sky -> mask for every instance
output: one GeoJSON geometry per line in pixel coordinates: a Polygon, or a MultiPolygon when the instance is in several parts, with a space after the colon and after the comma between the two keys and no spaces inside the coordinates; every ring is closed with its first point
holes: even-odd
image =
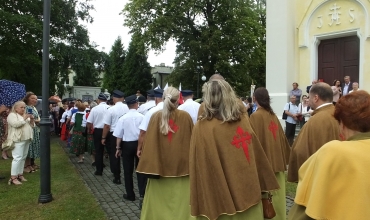
{"type": "MultiPolygon", "coordinates": [[[[90,13],[94,20],[92,24],[85,24],[89,32],[90,41],[95,42],[98,46],[98,50],[108,53],[117,37],[121,35],[122,41],[126,51],[131,40],[131,36],[129,33],[129,28],[124,26],[123,25],[124,19],[123,15],[119,15],[125,5],[130,0],[95,0],[91,2],[95,6],[95,11],[91,11],[90,13]]],[[[163,63],[167,66],[175,66],[172,64],[175,57],[175,52],[176,46],[175,42],[171,41],[167,43],[165,51],[157,55],[156,55],[154,51],[149,51],[148,61],[152,67],[159,64],[163,63]]]]}

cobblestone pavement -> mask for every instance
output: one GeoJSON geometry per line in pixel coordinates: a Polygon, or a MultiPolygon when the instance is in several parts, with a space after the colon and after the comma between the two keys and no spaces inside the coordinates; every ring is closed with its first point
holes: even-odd
{"type": "Polygon", "coordinates": [[[124,192],[125,192],[124,188],[123,177],[121,177],[122,185],[117,185],[112,182],[113,178],[113,174],[111,173],[110,168],[109,159],[104,158],[104,163],[106,166],[103,172],[103,176],[94,176],[95,167],[91,165],[92,162],[90,156],[86,152],[84,158],[84,163],[77,163],[78,159],[75,155],[68,153],[68,149],[65,143],[59,140],[59,143],[65,150],[74,166],[81,176],[83,180],[93,194],[96,198],[96,199],[103,209],[108,219],[117,220],[139,220],[140,218],[139,202],[138,195],[139,195],[137,185],[136,175],[134,175],[134,191],[137,196],[135,202],[124,200],[124,202],[122,197],[124,192]]]}
{"type": "MultiPolygon", "coordinates": [[[[117,220],[139,220],[140,218],[139,201],[138,197],[134,202],[124,200],[124,202],[122,198],[124,192],[124,188],[123,177],[121,177],[122,185],[117,185],[112,183],[113,175],[110,171],[109,159],[104,158],[104,163],[106,166],[103,172],[103,176],[94,176],[95,167],[91,165],[91,160],[90,156],[86,153],[84,157],[84,163],[77,163],[78,159],[75,155],[69,153],[67,148],[65,142],[59,141],[59,143],[64,149],[68,155],[71,161],[76,168],[85,183],[96,198],[96,199],[103,209],[108,219],[117,220]]],[[[294,202],[293,198],[286,196],[287,208],[287,214],[294,202]]],[[[134,175],[134,191],[136,195],[139,195],[137,186],[137,182],[136,175],[134,175]]]]}

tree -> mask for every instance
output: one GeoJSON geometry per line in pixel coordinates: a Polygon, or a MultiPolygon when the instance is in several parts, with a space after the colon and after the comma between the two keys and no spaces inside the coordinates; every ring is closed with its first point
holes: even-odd
{"type": "Polygon", "coordinates": [[[112,47],[106,62],[106,68],[103,80],[103,88],[108,89],[108,91],[112,91],[115,89],[123,90],[125,81],[124,83],[122,76],[123,76],[124,69],[123,68],[125,60],[126,52],[122,43],[121,37],[118,37],[115,41],[112,47]]]}
{"type": "Polygon", "coordinates": [[[125,25],[131,28],[131,33],[141,33],[142,40],[147,48],[162,51],[166,42],[172,38],[176,40],[177,45],[175,62],[176,66],[174,71],[168,79],[176,85],[180,78],[187,82],[186,87],[193,88],[197,81],[198,74],[197,70],[201,68],[204,75],[208,78],[217,71],[221,73],[240,95],[245,95],[253,78],[262,86],[265,82],[260,82],[260,75],[265,75],[261,66],[265,66],[265,26],[261,23],[259,5],[255,1],[245,0],[207,0],[203,1],[195,0],[184,1],[180,0],[157,1],[149,0],[135,0],[128,3],[123,11],[125,15],[125,25]]]}
{"type": "MultiPolygon", "coordinates": [[[[0,4],[0,67],[1,77],[25,84],[27,90],[31,90],[37,94],[41,94],[42,87],[41,83],[42,61],[42,40],[43,26],[42,22],[43,14],[43,1],[24,1],[2,0],[0,4]]],[[[92,22],[89,12],[94,7],[89,4],[90,0],[81,1],[75,0],[53,0],[51,7],[50,38],[50,69],[49,73],[50,85],[50,95],[55,93],[55,84],[60,77],[67,77],[61,74],[66,74],[70,65],[68,58],[71,51],[70,42],[74,39],[79,39],[78,31],[85,28],[79,24],[79,19],[83,21],[92,22]]]]}
{"type": "Polygon", "coordinates": [[[151,88],[152,77],[151,72],[151,67],[147,60],[147,56],[145,52],[143,43],[137,42],[140,38],[139,34],[134,34],[132,37],[125,60],[123,67],[123,73],[122,77],[123,81],[123,90],[127,96],[135,94],[137,90],[144,91],[144,93],[151,88]]]}

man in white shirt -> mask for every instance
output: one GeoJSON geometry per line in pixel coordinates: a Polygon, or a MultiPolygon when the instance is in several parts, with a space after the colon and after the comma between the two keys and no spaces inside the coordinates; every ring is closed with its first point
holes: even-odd
{"type": "MultiPolygon", "coordinates": [[[[137,111],[138,107],[137,95],[133,95],[126,98],[126,104],[128,105],[129,111],[119,119],[112,135],[117,138],[116,143],[116,158],[122,157],[122,161],[124,174],[124,179],[126,194],[123,194],[123,199],[133,201],[135,200],[135,196],[133,182],[133,173],[136,168],[138,164],[139,160],[136,154],[137,152],[138,140],[140,132],[139,126],[143,120],[144,116],[137,111]]],[[[143,197],[145,193],[145,186],[144,179],[142,174],[137,173],[138,186],[140,197],[143,197]]]]}
{"type": "Polygon", "coordinates": [[[90,114],[87,120],[87,127],[89,132],[93,131],[94,145],[96,153],[95,156],[96,170],[94,174],[100,176],[102,176],[103,168],[103,163],[104,145],[101,143],[104,125],[103,119],[106,114],[109,107],[106,103],[107,99],[106,95],[104,93],[100,93],[98,97],[98,99],[99,105],[95,107],[91,110],[90,114]]]}
{"type": "Polygon", "coordinates": [[[350,76],[345,76],[344,79],[344,83],[342,87],[342,95],[344,96],[348,94],[349,94],[349,93],[352,89],[352,83],[350,81],[350,76]]]}
{"type": "Polygon", "coordinates": [[[145,115],[148,111],[156,106],[154,95],[154,90],[148,90],[147,93],[147,102],[139,107],[137,111],[142,114],[145,115]]]}
{"type": "MultiPolygon", "coordinates": [[[[150,121],[151,117],[154,113],[163,109],[163,92],[165,92],[161,89],[155,89],[154,92],[155,101],[156,105],[155,107],[150,109],[145,115],[139,127],[140,131],[137,148],[137,154],[138,158],[140,158],[142,149],[143,143],[145,139],[145,135],[150,121]]],[[[143,176],[142,184],[143,182],[143,186],[144,190],[146,188],[147,178],[143,176]]],[[[140,207],[141,209],[143,198],[144,194],[145,196],[145,190],[140,196],[140,207]]]]}
{"type": "Polygon", "coordinates": [[[120,175],[121,172],[120,167],[120,158],[115,157],[116,137],[112,135],[113,132],[120,117],[128,112],[129,110],[127,105],[123,103],[124,97],[124,93],[118,90],[114,90],[112,93],[114,106],[110,107],[105,115],[103,120],[104,126],[102,136],[101,144],[106,146],[109,156],[110,163],[110,167],[111,171],[114,175],[113,183],[117,184],[121,184],[120,175]]]}
{"type": "Polygon", "coordinates": [[[293,141],[294,141],[296,125],[298,120],[297,118],[299,111],[299,110],[295,103],[296,103],[296,97],[295,95],[291,95],[290,98],[290,102],[285,105],[284,110],[284,111],[287,115],[285,133],[287,139],[291,147],[293,145],[293,141]]]}
{"type": "Polygon", "coordinates": [[[197,122],[198,113],[200,105],[200,104],[194,101],[193,100],[193,91],[189,90],[182,90],[181,93],[183,97],[184,101],[184,103],[177,108],[180,110],[181,110],[185,111],[189,113],[192,119],[194,124],[197,122]]]}

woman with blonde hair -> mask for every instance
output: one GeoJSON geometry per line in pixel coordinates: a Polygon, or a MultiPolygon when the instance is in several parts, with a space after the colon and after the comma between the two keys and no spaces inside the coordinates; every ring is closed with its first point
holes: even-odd
{"type": "Polygon", "coordinates": [[[137,169],[137,172],[150,175],[147,185],[140,219],[175,219],[184,220],[191,219],[189,203],[189,153],[191,133],[193,126],[193,121],[188,113],[177,109],[180,93],[175,87],[169,87],[164,91],[163,98],[164,100],[163,109],[153,114],[150,120],[148,128],[145,137],[144,145],[137,169]]]}
{"type": "Polygon", "coordinates": [[[192,133],[190,149],[190,196],[191,214],[196,220],[215,219],[225,220],[230,219],[236,220],[243,219],[263,220],[264,216],[262,210],[261,195],[263,191],[277,190],[279,186],[274,173],[261,145],[250,124],[248,115],[245,109],[244,105],[239,105],[240,101],[236,96],[231,86],[224,80],[211,80],[203,85],[203,89],[204,111],[198,121],[195,125],[192,133]]]}
{"type": "Polygon", "coordinates": [[[5,146],[12,150],[13,158],[11,168],[11,177],[8,182],[8,184],[20,185],[22,181],[27,181],[23,175],[25,160],[27,156],[29,145],[33,138],[34,133],[32,127],[35,126],[34,122],[34,118],[32,114],[25,113],[26,105],[23,101],[17,101],[13,106],[11,111],[8,116],[7,120],[8,124],[8,135],[7,139],[3,145],[3,149],[5,146]]]}

